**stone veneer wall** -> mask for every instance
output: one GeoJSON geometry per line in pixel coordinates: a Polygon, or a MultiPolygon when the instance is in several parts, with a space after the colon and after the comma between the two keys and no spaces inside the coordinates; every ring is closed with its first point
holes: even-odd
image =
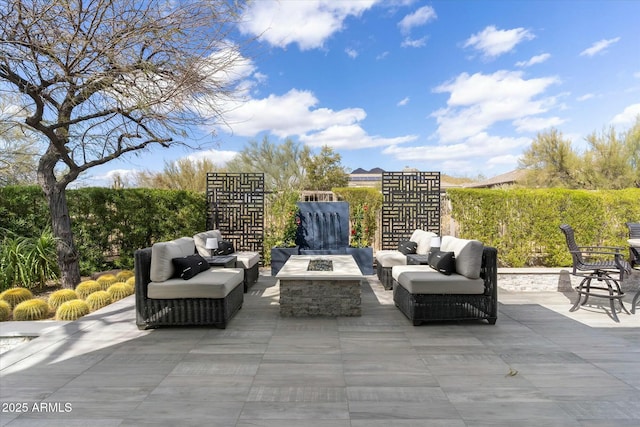
{"type": "MultiPolygon", "coordinates": [[[[571,269],[531,268],[498,268],[498,287],[507,291],[524,292],[541,292],[548,291],[567,292],[579,285],[581,278],[570,275],[571,269]]],[[[621,284],[622,290],[626,292],[632,292],[640,289],[640,271],[635,271],[628,275],[621,284]]]]}
{"type": "Polygon", "coordinates": [[[339,316],[361,316],[361,280],[284,280],[280,279],[280,313],[282,317],[339,316]]]}

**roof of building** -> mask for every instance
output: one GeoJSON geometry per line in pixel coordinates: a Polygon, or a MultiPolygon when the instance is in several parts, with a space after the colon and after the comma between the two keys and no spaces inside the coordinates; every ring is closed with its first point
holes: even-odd
{"type": "Polygon", "coordinates": [[[502,185],[512,184],[523,178],[526,172],[523,170],[518,169],[503,174],[492,177],[482,181],[466,184],[462,187],[469,188],[487,188],[502,185]]]}

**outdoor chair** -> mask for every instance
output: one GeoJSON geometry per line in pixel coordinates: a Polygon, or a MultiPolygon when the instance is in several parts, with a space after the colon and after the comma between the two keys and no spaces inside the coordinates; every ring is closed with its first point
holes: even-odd
{"type": "Polygon", "coordinates": [[[576,288],[578,296],[570,311],[574,311],[588,302],[590,296],[608,299],[610,303],[612,319],[619,322],[615,307],[615,300],[619,301],[622,310],[629,314],[622,301],[624,294],[620,287],[620,281],[624,280],[624,275],[631,270],[631,266],[624,258],[622,252],[623,248],[606,246],[578,246],[575,240],[574,231],[570,225],[562,224],[560,228],[564,234],[573,262],[572,275],[583,278],[576,288]],[[598,283],[592,285],[594,278],[598,283]]]}
{"type": "Polygon", "coordinates": [[[629,261],[632,267],[640,266],[640,223],[627,222],[626,224],[629,230],[629,251],[630,257],[629,261]]]}
{"type": "MultiPolygon", "coordinates": [[[[630,256],[629,261],[632,267],[633,268],[640,269],[640,223],[627,222],[626,224],[629,230],[629,237],[628,241],[629,245],[629,254],[630,256]]],[[[637,304],[640,300],[640,288],[635,295],[632,301],[632,305],[631,312],[635,314],[635,308],[637,304]]]]}

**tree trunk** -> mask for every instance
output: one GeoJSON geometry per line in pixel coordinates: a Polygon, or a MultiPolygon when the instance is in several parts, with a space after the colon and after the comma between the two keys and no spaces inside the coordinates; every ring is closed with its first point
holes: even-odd
{"type": "Polygon", "coordinates": [[[58,239],[56,247],[57,257],[57,261],[61,275],[61,284],[63,288],[74,289],[81,280],[79,265],[79,257],[75,247],[66,197],[65,186],[57,183],[53,174],[41,173],[39,177],[41,186],[45,194],[49,207],[51,218],[53,235],[58,239]]]}

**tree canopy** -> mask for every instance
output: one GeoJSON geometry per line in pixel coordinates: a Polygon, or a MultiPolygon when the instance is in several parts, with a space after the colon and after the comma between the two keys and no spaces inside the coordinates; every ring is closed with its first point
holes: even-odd
{"type": "Polygon", "coordinates": [[[135,153],[152,147],[186,143],[193,126],[216,123],[222,120],[225,102],[236,89],[236,67],[247,65],[240,46],[231,41],[231,34],[244,2],[225,0],[193,0],[186,2],[123,0],[8,0],[0,3],[0,91],[18,97],[13,123],[37,133],[46,143],[38,158],[37,177],[48,201],[52,218],[53,231],[59,242],[57,250],[63,287],[72,287],[79,282],[78,255],[74,246],[65,194],[66,187],[88,169],[106,163],[127,153],[135,153]]]}
{"type": "Polygon", "coordinates": [[[640,116],[629,130],[618,133],[613,126],[600,132],[594,132],[586,137],[587,147],[583,154],[574,149],[570,140],[566,139],[556,128],[538,134],[520,161],[520,167],[528,171],[524,184],[536,187],[558,187],[588,189],[621,189],[640,186],[640,116]]]}

